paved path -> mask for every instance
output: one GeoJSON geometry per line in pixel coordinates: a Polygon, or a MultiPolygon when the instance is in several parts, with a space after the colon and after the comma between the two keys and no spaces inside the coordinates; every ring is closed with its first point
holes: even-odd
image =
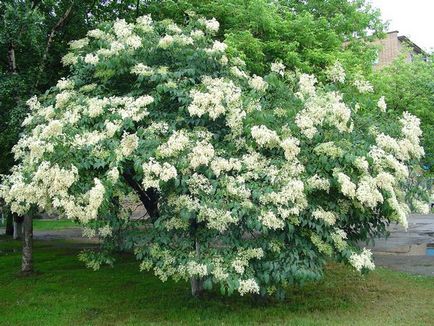
{"type": "Polygon", "coordinates": [[[414,274],[434,276],[434,214],[428,215],[411,215],[409,218],[409,226],[406,232],[401,226],[391,225],[389,229],[391,233],[390,237],[386,240],[382,239],[377,239],[374,246],[371,246],[374,254],[376,265],[414,274]]]}
{"type": "MultiPolygon", "coordinates": [[[[414,274],[434,276],[434,214],[429,215],[411,215],[409,218],[409,226],[407,231],[397,225],[391,225],[389,228],[391,234],[388,239],[377,239],[374,246],[370,246],[374,253],[376,265],[414,274]]],[[[95,243],[98,239],[92,239],[82,238],[81,233],[81,228],[70,228],[61,230],[42,231],[34,230],[34,239],[43,240],[67,239],[85,243],[95,243]]]]}

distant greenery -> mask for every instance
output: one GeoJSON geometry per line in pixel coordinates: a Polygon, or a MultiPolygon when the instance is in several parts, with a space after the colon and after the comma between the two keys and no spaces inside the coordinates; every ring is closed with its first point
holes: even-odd
{"type": "Polygon", "coordinates": [[[20,259],[19,243],[0,240],[0,256],[2,267],[0,275],[0,325],[135,325],[154,324],[163,325],[186,324],[190,325],[255,324],[317,325],[431,325],[434,318],[432,295],[434,288],[434,278],[411,276],[381,268],[365,277],[339,265],[330,265],[326,271],[326,278],[321,282],[308,284],[302,289],[296,287],[290,290],[286,301],[280,302],[256,300],[250,297],[233,296],[226,299],[212,293],[198,300],[190,296],[188,284],[169,281],[163,284],[155,277],[147,273],[140,273],[133,257],[127,256],[117,257],[120,261],[115,268],[103,268],[96,272],[90,272],[77,260],[78,249],[67,249],[63,241],[36,241],[36,268],[38,273],[31,277],[21,277],[16,274],[20,259]]]}
{"type": "Polygon", "coordinates": [[[385,96],[388,106],[388,110],[395,111],[397,115],[407,110],[421,119],[421,127],[423,131],[423,136],[422,143],[424,147],[426,155],[423,161],[425,169],[429,170],[430,174],[434,176],[434,57],[432,56],[426,61],[421,57],[415,57],[414,62],[407,62],[407,55],[403,56],[394,61],[391,65],[373,73],[373,81],[377,90],[385,96]]]}

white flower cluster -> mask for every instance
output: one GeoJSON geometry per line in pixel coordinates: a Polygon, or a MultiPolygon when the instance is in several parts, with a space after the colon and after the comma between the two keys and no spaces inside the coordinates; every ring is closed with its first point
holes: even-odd
{"type": "Polygon", "coordinates": [[[229,194],[237,198],[243,199],[247,200],[251,196],[251,192],[246,186],[244,178],[241,176],[239,176],[235,178],[231,176],[227,178],[227,184],[226,189],[228,193],[229,194]]]}
{"type": "Polygon", "coordinates": [[[375,269],[375,266],[372,260],[372,252],[368,249],[364,248],[360,254],[353,253],[350,257],[349,260],[350,264],[359,272],[365,269],[371,270],[375,269]]]}
{"type": "Polygon", "coordinates": [[[279,219],[272,211],[269,211],[262,213],[258,218],[261,223],[266,227],[270,229],[276,230],[277,229],[282,229],[284,228],[284,224],[283,220],[279,219]]]}
{"type": "Polygon", "coordinates": [[[166,162],[161,164],[151,157],[148,162],[143,163],[142,167],[143,171],[143,175],[144,175],[142,183],[145,190],[149,188],[153,188],[160,189],[160,181],[166,182],[177,177],[177,172],[176,168],[172,165],[166,162]]]}
{"type": "Polygon", "coordinates": [[[377,103],[377,105],[381,112],[386,112],[387,106],[385,99],[385,97],[383,96],[381,96],[377,103]]]}
{"type": "Polygon", "coordinates": [[[202,82],[208,92],[203,92],[196,90],[191,91],[192,102],[188,107],[188,111],[190,115],[200,117],[207,113],[212,120],[216,120],[219,116],[240,106],[241,92],[240,88],[236,87],[232,81],[226,81],[221,78],[215,78],[205,77],[202,82]]]}
{"type": "Polygon", "coordinates": [[[372,209],[374,209],[378,204],[383,202],[383,198],[382,194],[378,191],[376,179],[369,176],[363,176],[358,185],[356,192],[356,198],[364,205],[372,209]]]}
{"type": "MultiPolygon", "coordinates": [[[[73,80],[62,78],[57,82],[56,87],[60,89],[61,91],[64,90],[73,89],[75,84],[73,80]]],[[[33,96],[27,103],[27,105],[31,106],[32,101],[35,101],[39,103],[36,97],[37,96],[33,96]]]]}
{"type": "Polygon", "coordinates": [[[136,27],[142,31],[143,32],[151,32],[153,29],[153,21],[150,15],[145,15],[138,17],[136,20],[136,27]]]}
{"type": "Polygon", "coordinates": [[[329,142],[321,143],[314,148],[314,152],[319,155],[325,155],[335,159],[340,157],[342,156],[344,152],[341,148],[337,147],[335,143],[332,141],[329,142]]]}
{"type": "Polygon", "coordinates": [[[100,237],[104,238],[112,236],[112,228],[108,224],[98,229],[98,233],[100,237]]]}
{"type": "Polygon", "coordinates": [[[296,157],[300,152],[300,147],[299,149],[300,142],[297,138],[293,137],[287,137],[287,138],[283,140],[280,144],[280,145],[284,150],[285,158],[290,161],[291,160],[295,159],[296,157]]]}
{"type": "Polygon", "coordinates": [[[177,155],[185,149],[186,149],[190,142],[189,138],[186,132],[185,132],[181,130],[179,131],[175,131],[169,138],[166,143],[164,143],[158,147],[157,151],[161,157],[169,157],[177,155]]]}
{"type": "Polygon", "coordinates": [[[271,71],[282,76],[284,76],[285,70],[285,66],[282,62],[278,61],[271,63],[271,71]]]}
{"type": "Polygon", "coordinates": [[[262,248],[248,248],[250,249],[246,249],[240,250],[236,258],[232,261],[231,265],[235,272],[241,275],[243,275],[245,272],[246,267],[249,265],[249,261],[253,259],[260,259],[264,257],[264,253],[262,248]]]}
{"type": "Polygon", "coordinates": [[[262,77],[256,75],[252,75],[254,76],[249,80],[249,85],[255,90],[259,92],[263,92],[267,89],[268,85],[267,82],[264,81],[262,77]]]}
{"type": "Polygon", "coordinates": [[[228,46],[224,43],[216,40],[215,42],[214,40],[212,47],[204,50],[210,55],[215,54],[223,53],[226,51],[227,47],[228,46]]]}
{"type": "Polygon", "coordinates": [[[240,280],[238,290],[241,296],[242,296],[248,293],[254,293],[258,294],[260,289],[259,290],[259,286],[254,279],[249,279],[245,280],[240,280]]]}
{"type": "Polygon", "coordinates": [[[271,148],[276,146],[280,144],[280,139],[276,132],[273,130],[268,129],[266,126],[262,125],[258,126],[253,126],[251,129],[251,134],[253,138],[260,147],[267,147],[271,148]]]}
{"type": "Polygon", "coordinates": [[[359,92],[363,94],[365,93],[369,93],[374,91],[374,89],[370,82],[361,78],[354,81],[353,84],[359,92]]]}
{"type": "Polygon", "coordinates": [[[196,143],[188,157],[190,162],[190,166],[193,170],[202,165],[203,165],[207,166],[213,158],[215,153],[214,149],[212,145],[206,141],[201,141],[197,143],[196,143]]]}
{"type": "Polygon", "coordinates": [[[181,34],[179,36],[178,34],[173,36],[171,35],[166,35],[160,39],[157,46],[163,49],[167,49],[172,46],[174,45],[185,46],[194,44],[194,41],[192,37],[181,34]]]}
{"type": "Polygon", "coordinates": [[[123,156],[123,157],[127,157],[131,155],[135,150],[138,146],[139,140],[138,136],[135,134],[130,134],[124,133],[120,144],[121,152],[123,156]]]}
{"type": "Polygon", "coordinates": [[[191,261],[187,263],[186,269],[187,271],[190,276],[194,276],[203,277],[207,275],[208,273],[207,266],[204,264],[200,264],[194,261],[191,261]]]}
{"type": "Polygon", "coordinates": [[[354,198],[356,194],[356,186],[351,180],[349,176],[341,172],[336,173],[337,180],[338,182],[341,187],[341,193],[350,198],[354,198]]]}
{"type": "Polygon", "coordinates": [[[221,209],[206,207],[201,207],[198,217],[198,221],[206,221],[207,228],[218,230],[219,232],[223,232],[227,230],[230,224],[234,224],[238,221],[237,217],[232,215],[230,211],[228,211],[221,209]]]}
{"type": "Polygon", "coordinates": [[[99,59],[98,55],[92,54],[93,53],[89,53],[85,55],[84,62],[89,64],[94,65],[98,64],[99,60],[99,59]]]}
{"type": "Polygon", "coordinates": [[[324,94],[317,94],[314,92],[305,102],[304,109],[297,114],[295,121],[297,125],[300,129],[302,134],[311,140],[318,132],[317,127],[325,124],[336,127],[339,132],[351,132],[353,128],[353,125],[351,121],[351,110],[343,101],[342,94],[335,92],[328,92],[324,94]]]}
{"type": "Polygon", "coordinates": [[[321,208],[314,211],[313,211],[312,215],[317,219],[322,220],[329,225],[334,225],[336,222],[337,217],[336,217],[335,213],[334,213],[330,211],[326,211],[321,208]]]}
{"type": "Polygon", "coordinates": [[[131,73],[133,74],[140,75],[148,77],[148,76],[152,76],[154,73],[154,69],[142,63],[138,63],[131,69],[131,73]]]}
{"type": "Polygon", "coordinates": [[[211,33],[215,33],[218,32],[220,24],[219,23],[215,18],[213,18],[209,20],[203,19],[199,19],[198,22],[204,26],[207,31],[211,33]]]}
{"type": "Polygon", "coordinates": [[[207,178],[203,175],[202,174],[194,173],[191,177],[188,182],[189,189],[192,194],[200,194],[200,192],[204,192],[206,194],[211,194],[213,190],[213,188],[208,178],[207,178]]]}
{"type": "Polygon", "coordinates": [[[211,163],[211,169],[218,178],[222,172],[236,171],[240,171],[242,167],[241,162],[240,160],[233,158],[227,159],[219,157],[215,157],[211,163]]]}
{"type": "Polygon", "coordinates": [[[368,173],[369,168],[369,164],[365,157],[357,157],[353,163],[356,168],[360,171],[364,173],[368,173]]]}
{"type": "Polygon", "coordinates": [[[328,179],[324,178],[322,178],[316,174],[314,176],[310,177],[307,181],[307,183],[308,187],[312,189],[323,190],[327,192],[329,192],[330,188],[330,182],[328,179]]]}
{"type": "Polygon", "coordinates": [[[326,72],[327,75],[330,80],[336,83],[344,83],[346,75],[345,71],[343,67],[339,61],[336,61],[333,65],[328,68],[326,72]]]}
{"type": "Polygon", "coordinates": [[[315,76],[307,74],[301,74],[299,78],[299,92],[296,93],[296,96],[302,99],[304,99],[307,97],[315,95],[316,91],[316,89],[315,85],[317,82],[317,80],[315,76]]]}

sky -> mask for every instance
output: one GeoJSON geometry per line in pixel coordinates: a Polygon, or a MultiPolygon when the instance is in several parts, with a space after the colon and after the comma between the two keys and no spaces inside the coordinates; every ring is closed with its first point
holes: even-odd
{"type": "Polygon", "coordinates": [[[389,26],[388,31],[398,30],[400,35],[405,35],[416,44],[426,50],[434,50],[434,0],[370,0],[372,6],[381,10],[383,20],[389,21],[389,26]]]}

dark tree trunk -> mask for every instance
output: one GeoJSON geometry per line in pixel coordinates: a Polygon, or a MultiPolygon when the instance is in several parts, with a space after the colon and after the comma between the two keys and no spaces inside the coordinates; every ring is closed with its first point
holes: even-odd
{"type": "MultiPolygon", "coordinates": [[[[203,291],[203,279],[196,276],[191,278],[191,291],[193,296],[197,297],[202,295],[203,291]]],[[[195,243],[196,258],[199,258],[200,254],[200,247],[199,243],[196,238],[195,243]]]]}
{"type": "Polygon", "coordinates": [[[152,188],[148,189],[145,191],[140,183],[135,180],[132,174],[128,172],[124,172],[123,175],[124,178],[129,185],[138,195],[140,200],[144,206],[152,221],[158,218],[159,214],[158,209],[158,193],[156,189],[152,188]]]}
{"type": "Polygon", "coordinates": [[[13,42],[10,42],[8,49],[8,66],[9,72],[13,74],[17,74],[17,69],[15,55],[15,46],[13,42]]]}
{"type": "Polygon", "coordinates": [[[21,270],[22,274],[29,274],[33,272],[33,261],[32,257],[33,243],[33,223],[32,214],[26,214],[24,217],[24,223],[23,221],[24,229],[23,245],[22,258],[22,265],[21,270]]]}
{"type": "Polygon", "coordinates": [[[45,67],[46,62],[48,57],[49,51],[54,38],[57,31],[58,30],[63,27],[63,26],[70,15],[74,4],[74,0],[72,2],[65,12],[59,19],[55,25],[52,28],[48,37],[45,49],[39,66],[34,87],[35,89],[38,87],[41,77],[41,75],[45,67]]]}
{"type": "Polygon", "coordinates": [[[18,240],[18,239],[22,239],[23,235],[23,223],[24,219],[23,217],[18,215],[15,213],[12,214],[13,220],[13,239],[18,240]]]}
{"type": "Polygon", "coordinates": [[[6,235],[11,236],[13,236],[14,231],[13,222],[13,218],[11,212],[6,208],[5,207],[3,213],[6,219],[6,235]]]}

